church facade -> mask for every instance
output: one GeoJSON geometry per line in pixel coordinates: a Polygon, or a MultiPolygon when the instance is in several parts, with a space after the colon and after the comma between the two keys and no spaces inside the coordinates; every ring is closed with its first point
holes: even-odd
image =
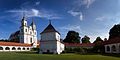
{"type": "Polygon", "coordinates": [[[64,52],[64,45],[65,44],[61,43],[60,38],[60,33],[52,26],[51,21],[48,26],[44,29],[44,31],[40,33],[41,35],[40,45],[40,49],[39,53],[49,53],[58,54],[62,53],[63,50],[64,52]]]}
{"type": "Polygon", "coordinates": [[[29,27],[27,24],[27,19],[26,21],[25,17],[23,17],[21,23],[20,30],[16,31],[15,33],[11,34],[9,40],[11,40],[11,41],[20,43],[31,44],[34,46],[32,47],[37,47],[37,35],[36,26],[33,20],[29,27]]]}

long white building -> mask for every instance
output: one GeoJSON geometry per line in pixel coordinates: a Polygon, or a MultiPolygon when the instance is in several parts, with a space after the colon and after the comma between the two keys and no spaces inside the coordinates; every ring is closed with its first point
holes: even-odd
{"type": "Polygon", "coordinates": [[[63,50],[64,52],[64,45],[65,44],[61,43],[60,38],[60,33],[52,26],[51,21],[48,26],[44,29],[44,31],[39,34],[41,34],[40,47],[40,53],[49,53],[60,54],[63,50]]]}

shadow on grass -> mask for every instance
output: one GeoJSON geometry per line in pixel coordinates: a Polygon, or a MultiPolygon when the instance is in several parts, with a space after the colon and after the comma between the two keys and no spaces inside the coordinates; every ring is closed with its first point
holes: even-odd
{"type": "Polygon", "coordinates": [[[98,53],[76,53],[74,54],[86,55],[101,55],[98,53]]]}
{"type": "Polygon", "coordinates": [[[109,53],[74,53],[72,54],[84,55],[99,55],[108,56],[115,57],[119,57],[120,59],[120,52],[119,54],[115,54],[111,53],[113,54],[109,53]]]}
{"type": "Polygon", "coordinates": [[[30,51],[28,52],[16,52],[14,53],[25,54],[38,54],[38,52],[34,51],[30,51]]]}
{"type": "Polygon", "coordinates": [[[120,59],[120,54],[109,53],[105,53],[100,55],[106,56],[117,57],[119,57],[120,59]]]}

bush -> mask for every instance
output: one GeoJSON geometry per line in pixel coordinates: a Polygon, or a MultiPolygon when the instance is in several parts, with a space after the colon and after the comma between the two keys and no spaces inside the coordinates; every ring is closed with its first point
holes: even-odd
{"type": "Polygon", "coordinates": [[[88,49],[86,48],[77,47],[75,48],[65,48],[65,53],[78,53],[83,54],[88,52],[88,49]]]}
{"type": "Polygon", "coordinates": [[[39,52],[39,48],[32,48],[31,51],[34,51],[39,52]]]}

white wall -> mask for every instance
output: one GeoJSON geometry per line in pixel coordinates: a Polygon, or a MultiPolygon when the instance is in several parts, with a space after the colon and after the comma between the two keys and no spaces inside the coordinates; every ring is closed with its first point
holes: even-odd
{"type": "Polygon", "coordinates": [[[56,32],[51,32],[47,33],[43,33],[41,34],[40,47],[40,53],[45,52],[47,52],[48,49],[49,51],[55,53],[55,54],[59,54],[64,50],[63,46],[64,48],[64,44],[62,45],[60,41],[60,35],[56,32]],[[63,50],[62,51],[62,49],[63,49],[63,50]]]}
{"type": "Polygon", "coordinates": [[[41,40],[60,40],[60,35],[58,33],[54,32],[49,32],[51,33],[47,33],[41,34],[41,40]]]}
{"type": "Polygon", "coordinates": [[[3,50],[0,50],[1,51],[30,51],[31,49],[31,47],[19,46],[0,46],[1,47],[3,47],[3,50]],[[8,50],[4,49],[7,47],[11,48],[8,50]],[[17,50],[12,50],[13,47],[17,48],[15,49],[17,50]],[[18,48],[21,48],[21,50],[18,50],[18,48]],[[25,49],[26,50],[23,49],[24,47],[25,49]],[[28,48],[29,48],[29,49],[28,50],[28,48]]]}
{"type": "Polygon", "coordinates": [[[120,53],[120,43],[116,43],[116,44],[109,44],[105,45],[105,53],[120,53]],[[114,45],[116,47],[116,51],[112,51],[112,46],[114,45]],[[107,46],[111,47],[110,48],[110,51],[107,51],[107,46]]]}

